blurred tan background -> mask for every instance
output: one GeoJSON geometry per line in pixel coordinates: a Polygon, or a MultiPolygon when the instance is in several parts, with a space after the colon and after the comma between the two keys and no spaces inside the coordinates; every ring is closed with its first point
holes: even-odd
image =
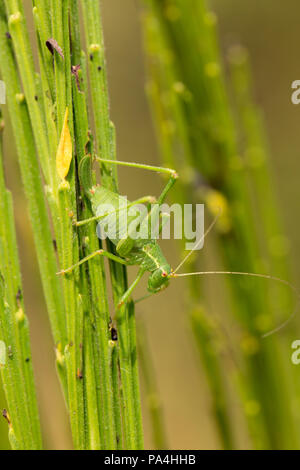
{"type": "MultiPolygon", "coordinates": [[[[227,47],[238,42],[248,48],[253,68],[256,98],[264,111],[279,199],[286,228],[286,232],[291,244],[291,260],[296,285],[300,286],[300,225],[297,218],[298,213],[300,157],[300,108],[291,104],[291,82],[300,78],[300,60],[298,46],[300,38],[299,25],[300,3],[296,0],[279,1],[272,0],[212,0],[211,4],[219,16],[220,42],[225,56],[227,47]]],[[[158,298],[154,298],[138,306],[137,315],[146,324],[156,369],[159,387],[162,396],[170,446],[175,449],[218,448],[218,440],[210,414],[210,399],[204,377],[200,370],[183,307],[183,285],[178,280],[176,285],[172,285],[158,298]]],[[[142,38],[139,23],[139,0],[102,0],[111,98],[112,118],[116,125],[118,138],[118,159],[158,164],[159,158],[144,89],[145,79],[143,63],[142,38]]],[[[33,247],[32,236],[26,213],[26,206],[20,182],[19,173],[8,129],[5,140],[5,152],[8,186],[13,189],[22,263],[27,311],[30,318],[36,379],[46,446],[51,449],[70,448],[68,422],[54,367],[54,352],[33,247]]],[[[130,198],[136,198],[143,194],[158,194],[160,187],[160,179],[136,170],[121,170],[120,175],[120,190],[130,198]]],[[[175,266],[179,256],[175,243],[171,242],[163,245],[171,265],[175,266]]],[[[0,419],[0,449],[8,448],[6,423],[0,419]]],[[[146,446],[151,447],[150,434],[146,418],[145,423],[146,446]]],[[[0,395],[0,409],[4,407],[3,395],[0,395]]],[[[291,352],[287,351],[287,362],[291,352]]]]}

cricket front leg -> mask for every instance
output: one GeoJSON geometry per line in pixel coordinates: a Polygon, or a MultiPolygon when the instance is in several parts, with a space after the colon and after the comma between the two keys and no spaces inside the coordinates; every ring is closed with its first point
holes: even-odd
{"type": "Polygon", "coordinates": [[[118,309],[127,302],[128,302],[129,298],[130,298],[133,291],[143,276],[145,272],[145,270],[144,269],[140,269],[136,278],[129,288],[128,289],[123,295],[120,300],[117,306],[118,309]]]}

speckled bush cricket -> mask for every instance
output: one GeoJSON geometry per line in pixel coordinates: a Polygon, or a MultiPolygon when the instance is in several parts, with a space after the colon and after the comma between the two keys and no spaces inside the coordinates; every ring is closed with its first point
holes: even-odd
{"type": "MultiPolygon", "coordinates": [[[[141,223],[141,231],[147,231],[152,212],[165,201],[168,193],[176,182],[178,175],[175,170],[162,167],[98,158],[94,160],[109,165],[117,165],[146,170],[169,175],[169,180],[157,200],[149,195],[129,203],[126,199],[100,185],[90,185],[91,158],[90,154],[82,160],[79,171],[81,183],[84,190],[91,202],[93,213],[97,214],[99,206],[108,204],[114,208],[112,212],[94,216],[82,221],[74,221],[74,225],[79,227],[92,222],[104,220],[118,213],[119,226],[114,239],[110,239],[116,247],[117,255],[101,249],[87,256],[74,265],[62,271],[58,274],[65,274],[70,272],[75,268],[97,256],[104,256],[125,266],[136,265],[140,267],[137,276],[119,301],[118,308],[128,301],[137,285],[146,272],[150,273],[148,280],[148,289],[149,293],[147,297],[161,291],[167,287],[171,279],[190,276],[219,275],[225,275],[248,276],[276,281],[287,286],[295,292],[299,302],[300,298],[297,289],[290,283],[277,277],[264,274],[233,271],[208,271],[188,273],[177,273],[194,251],[192,249],[175,270],[171,269],[158,244],[156,239],[149,238],[136,240],[130,237],[130,232],[124,239],[120,234],[125,232],[122,223],[122,210],[127,210],[139,204],[157,203],[145,216],[141,223]],[[126,200],[126,206],[123,205],[126,200]]],[[[296,308],[291,317],[281,325],[263,336],[268,336],[282,329],[296,315],[296,308]]],[[[217,215],[197,244],[200,244],[216,223],[218,217],[217,215]]],[[[163,219],[160,226],[160,231],[164,223],[163,219]]]]}

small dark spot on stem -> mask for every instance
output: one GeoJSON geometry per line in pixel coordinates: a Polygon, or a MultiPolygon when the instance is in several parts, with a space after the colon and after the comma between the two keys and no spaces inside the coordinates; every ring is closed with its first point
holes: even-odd
{"type": "Polygon", "coordinates": [[[79,69],[80,71],[81,67],[80,65],[74,65],[76,66],[72,66],[71,69],[72,74],[74,75],[76,80],[76,84],[78,91],[81,91],[80,86],[79,69]]]}
{"type": "Polygon", "coordinates": [[[113,341],[117,341],[118,339],[118,334],[116,329],[113,325],[111,317],[110,320],[108,327],[109,325],[109,329],[111,336],[111,340],[113,341]]]}
{"type": "Polygon", "coordinates": [[[98,71],[101,71],[102,69],[102,67],[100,66],[98,66],[98,71]]]}
{"type": "Polygon", "coordinates": [[[11,360],[13,357],[12,347],[10,346],[8,346],[8,356],[11,360]]]}
{"type": "Polygon", "coordinates": [[[53,239],[53,246],[55,250],[56,252],[57,250],[57,243],[55,239],[53,239]]]}
{"type": "Polygon", "coordinates": [[[87,135],[87,141],[85,145],[85,154],[87,155],[89,154],[90,156],[91,149],[91,145],[92,135],[90,130],[88,130],[87,135]]]}
{"type": "Polygon", "coordinates": [[[38,101],[38,96],[36,94],[34,98],[35,98],[35,101],[38,101]]]}
{"type": "Polygon", "coordinates": [[[117,331],[113,326],[110,331],[111,331],[111,337],[112,341],[117,341],[118,339],[118,335],[117,331]]]}
{"type": "Polygon", "coordinates": [[[7,39],[11,39],[11,34],[8,32],[6,32],[6,37],[7,39]]]}
{"type": "Polygon", "coordinates": [[[83,200],[81,196],[79,199],[79,208],[82,213],[85,207],[84,201],[83,200]]]}
{"type": "Polygon", "coordinates": [[[21,288],[19,288],[16,295],[16,301],[19,303],[22,299],[22,293],[21,288]]]}
{"type": "Polygon", "coordinates": [[[30,358],[28,356],[25,360],[26,363],[29,363],[30,362],[30,358]]]}
{"type": "Polygon", "coordinates": [[[69,347],[73,347],[73,343],[72,340],[69,344],[69,347]]]}
{"type": "Polygon", "coordinates": [[[63,52],[61,48],[58,44],[56,40],[52,38],[48,39],[46,42],[47,49],[48,48],[52,55],[54,54],[54,50],[56,50],[56,51],[62,58],[64,61],[64,56],[63,52]]]}
{"type": "Polygon", "coordinates": [[[93,54],[90,54],[90,59],[92,62],[94,58],[93,54]]]}
{"type": "Polygon", "coordinates": [[[77,371],[77,377],[80,381],[81,380],[83,379],[83,375],[81,370],[79,368],[77,371]]]}
{"type": "Polygon", "coordinates": [[[9,425],[11,425],[11,421],[10,421],[8,413],[6,409],[3,409],[2,414],[2,415],[6,421],[7,421],[9,425]]]}

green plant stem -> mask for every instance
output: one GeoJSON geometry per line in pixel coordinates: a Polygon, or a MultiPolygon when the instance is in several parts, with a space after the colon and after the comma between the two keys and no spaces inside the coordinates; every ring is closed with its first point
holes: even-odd
{"type": "MultiPolygon", "coordinates": [[[[62,270],[74,265],[82,258],[99,249],[101,245],[96,235],[95,224],[78,229],[73,225],[73,219],[86,219],[92,216],[90,202],[81,189],[78,174],[78,168],[83,157],[91,152],[109,159],[116,159],[115,130],[109,119],[108,98],[101,21],[97,1],[81,2],[84,14],[89,56],[89,71],[92,100],[91,109],[95,124],[95,147],[87,111],[87,86],[85,56],[81,52],[78,2],[74,0],[33,0],[33,15],[37,34],[40,75],[36,74],[22,2],[18,0],[5,0],[0,3],[0,48],[1,70],[7,86],[7,96],[29,208],[43,283],[56,346],[56,364],[69,412],[75,449],[135,449],[143,447],[143,438],[136,353],[135,320],[132,307],[123,306],[117,313],[116,318],[119,340],[112,347],[106,278],[103,259],[94,259],[60,278],[56,274],[58,270],[37,156],[42,170],[55,235],[59,265],[62,270]],[[67,107],[69,111],[68,123],[75,154],[68,174],[63,181],[59,179],[56,168],[56,153],[67,107]],[[51,54],[45,43],[51,37],[63,51],[63,57],[54,49],[51,54]],[[24,96],[21,91],[21,82],[24,90],[24,96]],[[76,73],[80,81],[79,90],[76,73]],[[71,68],[80,65],[81,69],[71,68]]],[[[126,270],[117,264],[110,263],[113,296],[116,306],[127,287],[126,270]]],[[[117,173],[115,167],[102,164],[102,184],[117,191],[117,173]]],[[[10,431],[12,441],[15,447],[22,447],[23,443],[10,431]]],[[[20,339],[26,353],[26,337],[20,329],[20,339]]],[[[108,242],[108,250],[113,251],[112,245],[108,242]]],[[[94,176],[91,171],[91,182],[95,183],[94,176]]],[[[2,311],[7,308],[3,303],[2,311]]]]}
{"type": "Polygon", "coordinates": [[[43,287],[50,318],[54,340],[56,344],[61,343],[65,346],[66,338],[63,298],[59,279],[54,274],[57,270],[57,266],[50,227],[37,158],[36,155],[34,141],[25,99],[22,93],[10,41],[6,34],[8,28],[4,11],[1,7],[0,14],[0,50],[1,70],[6,87],[8,105],[15,137],[22,177],[29,208],[29,212],[37,252],[37,256],[42,279],[43,287]]]}
{"type": "MultiPolygon", "coordinates": [[[[262,112],[254,101],[250,66],[247,51],[239,45],[229,51],[228,58],[231,69],[231,76],[240,127],[240,132],[243,137],[242,149],[249,174],[249,181],[256,205],[258,209],[256,220],[262,253],[268,253],[265,258],[269,260],[269,269],[285,279],[289,278],[289,270],[286,256],[287,250],[285,237],[283,233],[280,215],[277,209],[278,205],[274,188],[274,183],[267,140],[264,130],[262,112]],[[264,198],[260,197],[264,193],[264,198]]],[[[289,294],[285,288],[280,294],[280,298],[283,298],[283,309],[286,305],[284,300],[289,294]]],[[[278,294],[278,285],[276,289],[278,294]]]]}
{"type": "Polygon", "coordinates": [[[97,450],[101,449],[100,429],[99,422],[99,412],[97,396],[95,392],[97,385],[95,373],[96,368],[95,359],[96,355],[94,349],[94,341],[91,320],[87,313],[85,320],[85,327],[84,331],[85,335],[84,348],[84,365],[85,363],[84,371],[86,394],[87,420],[87,425],[89,437],[89,443],[88,448],[91,450],[97,450]]]}
{"type": "MultiPolygon", "coordinates": [[[[28,432],[28,410],[25,406],[24,387],[24,377],[20,376],[20,358],[15,336],[14,319],[13,311],[5,301],[4,281],[1,277],[0,321],[0,335],[1,339],[7,346],[7,365],[1,367],[1,377],[10,414],[8,423],[9,425],[9,438],[13,449],[17,448],[26,449],[33,449],[32,436],[31,432],[28,432]],[[25,414],[21,414],[23,406],[25,410],[25,414]],[[25,435],[23,433],[25,429],[25,435]]],[[[3,249],[1,245],[1,251],[3,249]]]]}
{"type": "MultiPolygon", "coordinates": [[[[46,130],[43,109],[36,100],[38,93],[35,84],[36,77],[29,40],[26,28],[22,6],[8,0],[6,5],[10,18],[9,22],[15,50],[23,83],[36,144],[45,178],[48,185],[48,197],[53,218],[57,241],[60,264],[67,267],[78,260],[78,245],[76,245],[76,236],[73,238],[73,229],[69,212],[76,212],[76,202],[74,198],[75,191],[74,182],[74,167],[71,173],[71,179],[73,173],[73,183],[59,191],[58,184],[58,178],[55,172],[55,155],[50,155],[48,137],[46,130]]],[[[63,345],[67,344],[65,363],[68,377],[68,402],[70,410],[70,416],[74,439],[75,448],[84,448],[85,444],[84,439],[83,385],[82,381],[77,379],[77,372],[82,362],[82,352],[79,346],[82,342],[83,326],[83,315],[79,300],[79,293],[75,287],[76,277],[76,273],[63,281],[63,289],[67,314],[66,321],[63,314],[63,318],[66,322],[67,340],[64,340],[63,345]]],[[[65,63],[70,64],[70,58],[69,45],[65,26],[68,21],[68,3],[64,2],[64,12],[60,1],[60,7],[55,10],[60,20],[55,23],[64,32],[62,48],[65,49],[64,77],[59,76],[62,81],[56,80],[56,103],[58,111],[58,122],[60,122],[62,112],[65,113],[68,99],[70,114],[70,128],[72,134],[72,107],[70,90],[71,84],[71,74],[65,72],[65,63]]],[[[52,266],[51,278],[60,283],[56,276],[57,269],[52,266]]],[[[55,57],[55,71],[60,70],[61,64],[55,57]]],[[[62,128],[58,126],[56,131],[59,136],[62,128]]],[[[41,256],[41,264],[48,257],[41,256]]],[[[44,193],[42,189],[37,197],[44,193]]],[[[41,184],[39,179],[37,187],[41,184]]],[[[44,224],[47,228],[48,221],[44,224]]]]}
{"type": "MultiPolygon", "coordinates": [[[[116,434],[114,421],[112,381],[109,357],[109,333],[108,326],[110,321],[106,288],[106,279],[103,259],[92,259],[88,264],[89,281],[91,296],[91,305],[92,309],[91,320],[95,329],[94,337],[96,341],[94,347],[94,352],[96,356],[94,373],[97,385],[98,399],[98,415],[100,430],[101,448],[106,449],[112,449],[116,448],[116,434]]],[[[91,143],[89,141],[89,129],[85,94],[80,90],[79,92],[74,76],[73,83],[76,146],[78,165],[79,165],[91,143]]],[[[96,234],[96,224],[89,224],[81,230],[81,238],[84,249],[83,254],[87,255],[99,249],[99,240],[96,234]]],[[[82,201],[85,208],[79,212],[79,217],[83,219],[93,216],[88,198],[87,199],[84,195],[82,201]]],[[[78,76],[82,77],[85,73],[81,71],[78,76]]],[[[86,62],[83,55],[81,63],[86,62]]],[[[83,82],[80,87],[85,90],[83,82]]]]}
{"type": "MultiPolygon", "coordinates": [[[[78,377],[81,371],[81,350],[80,346],[83,342],[83,325],[82,320],[83,312],[79,300],[79,293],[75,284],[79,278],[79,270],[75,269],[71,275],[65,275],[63,281],[63,286],[67,315],[67,331],[68,343],[65,350],[65,354],[68,383],[68,401],[73,440],[75,449],[85,449],[85,436],[83,394],[83,383],[78,377]]],[[[73,247],[74,242],[72,221],[67,211],[72,205],[70,184],[66,181],[60,184],[59,189],[59,203],[61,222],[62,257],[61,262],[63,267],[74,265],[74,253],[76,248],[73,247]]]]}
{"type": "MultiPolygon", "coordinates": [[[[42,13],[40,7],[35,6],[33,9],[33,13],[35,24],[38,33],[37,35],[41,80],[41,85],[42,87],[41,94],[38,98],[43,102],[44,112],[46,121],[47,133],[49,144],[50,155],[53,157],[56,153],[58,145],[58,139],[55,121],[55,108],[54,104],[55,102],[53,97],[54,93],[54,75],[53,58],[47,47],[45,47],[46,42],[45,37],[50,38],[49,32],[45,33],[44,29],[42,13]],[[50,57],[50,69],[48,62],[50,57]]],[[[52,158],[50,169],[52,173],[52,182],[56,181],[54,158],[52,158]]],[[[57,191],[57,188],[49,188],[49,202],[51,205],[51,199],[50,194],[54,196],[54,190],[57,191]]],[[[53,219],[55,223],[59,222],[55,219],[53,219]]]]}
{"type": "Polygon", "coordinates": [[[139,321],[138,328],[138,348],[141,367],[141,372],[146,392],[146,400],[150,415],[152,432],[152,439],[155,449],[160,450],[168,448],[163,412],[162,404],[155,377],[155,371],[147,336],[144,326],[139,321]]]}
{"type": "Polygon", "coordinates": [[[112,374],[113,388],[114,410],[116,431],[117,449],[119,450],[123,449],[123,435],[121,413],[121,402],[120,391],[119,368],[119,358],[117,345],[115,341],[111,340],[110,342],[111,354],[111,362],[112,374]]]}
{"type": "Polygon", "coordinates": [[[230,421],[231,416],[228,410],[229,403],[225,387],[224,373],[222,371],[222,364],[219,359],[220,349],[217,344],[218,334],[218,329],[212,320],[208,318],[204,310],[198,307],[193,310],[191,314],[191,324],[196,343],[203,363],[210,388],[213,411],[215,417],[218,424],[218,428],[223,449],[235,449],[235,439],[233,434],[232,425],[230,421]]]}
{"type": "MultiPolygon", "coordinates": [[[[98,2],[82,0],[81,2],[85,26],[86,40],[89,57],[88,63],[96,136],[95,150],[97,154],[106,159],[115,159],[115,132],[109,117],[109,106],[103,37],[100,12],[98,2]]],[[[124,417],[124,441],[127,449],[134,449],[141,448],[143,439],[140,411],[140,398],[134,385],[135,381],[131,355],[132,344],[129,339],[130,331],[128,320],[128,308],[124,306],[117,311],[116,318],[117,325],[121,376],[122,384],[122,405],[124,417]]],[[[116,307],[125,290],[127,285],[126,269],[111,261],[110,266],[114,300],[116,307]]],[[[112,190],[117,191],[117,180],[116,169],[112,166],[103,164],[101,170],[102,184],[112,190]]],[[[113,250],[112,244],[108,243],[109,251],[113,250]]]]}
{"type": "Polygon", "coordinates": [[[53,57],[45,46],[47,40],[49,40],[52,36],[51,14],[50,7],[50,0],[33,0],[34,9],[33,7],[34,16],[37,11],[38,21],[38,32],[40,47],[40,52],[42,56],[42,60],[40,60],[40,64],[41,62],[45,68],[45,78],[42,79],[42,82],[49,81],[49,89],[52,100],[54,100],[54,85],[53,62],[53,57]]]}
{"type": "MultiPolygon", "coordinates": [[[[198,200],[195,188],[197,182],[197,172],[194,167],[192,154],[193,148],[189,136],[189,127],[185,114],[185,105],[191,98],[187,89],[178,75],[175,62],[170,59],[170,45],[167,31],[163,22],[158,30],[156,17],[148,15],[144,18],[145,40],[148,57],[149,80],[147,88],[158,140],[165,165],[177,169],[180,176],[176,192],[176,202],[183,204],[187,202],[196,204],[198,200]],[[190,187],[195,189],[192,193],[190,187]]],[[[229,405],[224,377],[221,373],[224,366],[220,357],[211,354],[209,344],[208,326],[211,322],[206,316],[203,308],[199,303],[199,294],[204,295],[206,290],[201,288],[200,281],[191,277],[189,284],[189,296],[188,301],[190,322],[198,349],[207,375],[207,379],[211,389],[214,404],[213,411],[222,444],[226,448],[234,448],[235,441],[230,424],[229,405]],[[195,316],[195,311],[203,314],[195,316]]],[[[197,271],[196,264],[191,258],[186,269],[190,271],[197,271]]],[[[153,12],[160,17],[161,13],[159,6],[152,2],[153,12]]]]}
{"type": "MultiPolygon", "coordinates": [[[[78,287],[80,276],[79,269],[75,269],[71,275],[64,276],[63,283],[64,296],[67,315],[66,319],[68,340],[68,344],[65,352],[68,381],[68,401],[73,440],[75,449],[85,449],[84,399],[84,391],[83,382],[80,378],[82,371],[82,355],[83,333],[83,310],[79,295],[78,287]]],[[[71,67],[69,33],[69,0],[51,0],[52,26],[52,32],[53,36],[63,50],[64,59],[54,51],[54,61],[56,97],[57,123],[58,136],[61,134],[66,108],[69,108],[69,127],[71,136],[74,136],[73,121],[73,111],[71,89],[71,67]]],[[[75,179],[75,164],[73,159],[72,166],[69,172],[68,181],[60,182],[58,190],[58,209],[60,216],[61,241],[60,260],[62,269],[71,266],[79,261],[78,235],[74,230],[70,214],[75,215],[77,210],[75,179]]]]}
{"type": "MultiPolygon", "coordinates": [[[[65,65],[67,52],[65,41],[65,32],[67,35],[68,27],[66,33],[64,30],[63,3],[61,0],[51,0],[52,35],[55,40],[62,49],[65,58],[63,58],[55,51],[53,51],[54,59],[54,73],[55,79],[56,101],[57,125],[58,130],[62,129],[63,125],[64,117],[67,105],[66,79],[66,69],[65,65]]],[[[67,73],[70,74],[70,68],[67,73]]],[[[69,0],[66,1],[67,4],[69,0]]]]}
{"type": "Polygon", "coordinates": [[[1,340],[6,344],[6,364],[0,366],[11,422],[9,426],[9,437],[13,448],[32,449],[42,449],[41,434],[35,388],[30,347],[29,327],[27,318],[24,312],[24,307],[22,299],[22,293],[18,296],[22,287],[14,221],[12,198],[10,193],[6,190],[4,178],[2,152],[2,140],[3,122],[0,114],[0,192],[1,196],[0,207],[2,216],[0,222],[0,277],[5,276],[1,280],[0,322],[1,328],[1,340]]]}
{"type": "Polygon", "coordinates": [[[134,301],[130,301],[128,307],[128,316],[129,336],[131,356],[132,375],[133,387],[133,392],[135,411],[136,428],[137,440],[137,445],[138,449],[143,448],[143,441],[142,412],[140,402],[134,398],[140,396],[139,372],[138,363],[137,336],[136,330],[135,309],[134,301]]]}
{"type": "MultiPolygon", "coordinates": [[[[288,252],[287,240],[283,232],[280,214],[278,210],[279,205],[274,188],[273,172],[270,163],[270,158],[261,111],[254,101],[250,66],[247,51],[239,45],[230,50],[228,55],[237,114],[242,143],[241,147],[248,173],[248,180],[252,198],[257,209],[255,213],[255,219],[262,260],[271,274],[275,272],[281,279],[289,279],[290,275],[289,265],[287,256],[288,252]]],[[[272,328],[271,318],[273,309],[280,310],[280,317],[276,321],[280,323],[283,311],[292,312],[293,306],[291,292],[283,287],[271,284],[267,292],[270,312],[269,321],[269,327],[272,328]]],[[[282,352],[290,346],[290,338],[277,338],[276,345],[272,344],[273,353],[276,349],[276,367],[272,367],[274,376],[279,362],[283,375],[285,367],[281,360],[283,356],[282,352]]],[[[278,408],[281,407],[280,413],[286,429],[291,428],[291,423],[288,416],[294,413],[292,409],[287,413],[288,404],[284,404],[278,395],[278,408]]],[[[295,433],[295,429],[291,429],[290,436],[282,436],[283,445],[287,448],[291,445],[291,437],[295,433]]],[[[288,384],[291,377],[285,374],[284,383],[288,384]]]]}
{"type": "Polygon", "coordinates": [[[53,186],[52,178],[54,173],[51,170],[51,159],[49,154],[49,150],[45,120],[44,114],[40,105],[36,99],[38,95],[38,90],[39,76],[35,73],[33,56],[29,39],[22,2],[18,2],[13,0],[5,0],[5,2],[8,18],[9,30],[13,40],[15,53],[19,67],[20,74],[26,98],[28,105],[28,109],[31,121],[34,122],[33,131],[37,150],[46,181],[51,186],[53,186]]]}
{"type": "MultiPolygon", "coordinates": [[[[174,163],[185,159],[194,169],[195,194],[203,200],[213,215],[217,212],[212,208],[220,203],[224,208],[217,227],[220,253],[227,270],[233,271],[238,266],[239,271],[262,272],[264,265],[257,233],[252,201],[248,189],[248,170],[239,154],[237,135],[228,98],[220,57],[216,32],[216,16],[206,9],[206,1],[174,0],[171,9],[167,1],[150,0],[146,2],[152,14],[151,25],[152,32],[148,48],[152,65],[156,70],[154,78],[158,91],[164,118],[159,133],[163,148],[173,149],[174,163]],[[170,115],[168,107],[175,93],[179,96],[183,117],[179,123],[176,114],[170,115]],[[186,152],[186,140],[178,137],[183,120],[186,120],[186,133],[190,151],[186,152]],[[156,56],[152,53],[154,41],[160,41],[162,52],[156,56]],[[172,81],[164,80],[165,70],[171,66],[174,71],[172,81]],[[198,185],[199,175],[204,184],[198,185]],[[186,156],[182,156],[183,148],[186,156]]],[[[245,282],[232,280],[231,287],[234,311],[238,312],[237,319],[242,331],[241,349],[238,353],[241,357],[246,372],[240,376],[242,383],[241,388],[248,393],[242,395],[246,411],[245,415],[255,448],[277,448],[286,445],[286,436],[289,435],[291,446],[296,444],[291,422],[291,414],[288,406],[283,412],[281,396],[287,391],[284,371],[275,358],[281,343],[273,337],[266,342],[259,340],[264,328],[264,319],[271,320],[273,304],[265,294],[264,283],[257,283],[250,292],[245,282]],[[249,337],[257,347],[255,352],[245,346],[249,337]],[[267,394],[273,396],[272,404],[266,398],[267,394]],[[279,434],[275,431],[279,427],[283,431],[279,434]],[[266,312],[262,318],[261,312],[266,312]]],[[[269,203],[274,207],[274,199],[269,203]]]]}

